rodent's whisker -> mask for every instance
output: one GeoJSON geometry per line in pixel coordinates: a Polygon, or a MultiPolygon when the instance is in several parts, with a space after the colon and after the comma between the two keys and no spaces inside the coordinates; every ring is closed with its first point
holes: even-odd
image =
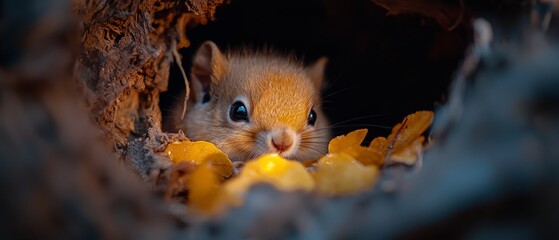
{"type": "Polygon", "coordinates": [[[321,90],[324,92],[328,91],[329,90],[337,83],[338,83],[338,81],[341,77],[343,73],[339,73],[333,80],[334,81],[328,82],[328,84],[321,90]]]}
{"type": "Polygon", "coordinates": [[[381,116],[385,116],[387,114],[373,114],[375,115],[371,115],[358,117],[353,118],[339,122],[329,125],[330,126],[334,126],[357,120],[359,120],[371,118],[376,118],[381,116]]]}
{"type": "Polygon", "coordinates": [[[392,129],[392,127],[383,125],[371,124],[349,124],[345,125],[333,126],[332,128],[350,127],[374,127],[384,129],[392,129]]]}
{"type": "Polygon", "coordinates": [[[344,88],[339,90],[332,93],[330,93],[327,95],[323,96],[324,99],[328,98],[340,93],[356,88],[354,87],[346,87],[348,88],[344,88]]]}
{"type": "Polygon", "coordinates": [[[313,134],[305,134],[301,135],[300,139],[303,140],[310,140],[317,139],[326,140],[321,136],[313,136],[313,134]]]}
{"type": "Polygon", "coordinates": [[[331,128],[350,127],[354,126],[363,127],[376,127],[386,129],[391,129],[391,127],[389,126],[380,125],[372,124],[344,124],[346,123],[357,120],[372,118],[384,115],[385,114],[377,114],[375,115],[374,115],[359,117],[346,120],[332,124],[322,128],[312,129],[313,130],[304,131],[305,134],[312,133],[320,131],[325,131],[333,129],[331,128]]]}
{"type": "Polygon", "coordinates": [[[322,152],[320,148],[312,146],[304,146],[304,148],[300,148],[300,151],[312,150],[316,152],[322,152]]]}
{"type": "Polygon", "coordinates": [[[302,146],[314,145],[315,146],[325,146],[324,144],[328,143],[329,142],[317,141],[301,141],[300,144],[302,146]]]}
{"type": "Polygon", "coordinates": [[[300,142],[318,142],[316,141],[310,141],[313,140],[323,140],[324,143],[329,141],[325,139],[322,139],[322,137],[316,136],[301,136],[300,140],[302,141],[300,142]]]}
{"type": "Polygon", "coordinates": [[[329,143],[330,142],[325,142],[319,141],[321,142],[317,141],[315,142],[305,141],[307,142],[302,143],[304,142],[301,142],[301,145],[306,145],[304,146],[312,144],[319,146],[327,146],[325,145],[329,143]]]}
{"type": "Polygon", "coordinates": [[[256,158],[258,155],[254,152],[250,152],[248,156],[248,159],[245,160],[250,160],[256,158]]]}
{"type": "Polygon", "coordinates": [[[304,134],[308,134],[315,133],[321,131],[326,131],[331,129],[328,127],[323,127],[325,128],[321,128],[305,131],[301,133],[304,134]]]}
{"type": "MultiPolygon", "coordinates": [[[[297,154],[300,155],[316,155],[312,153],[319,153],[317,154],[321,155],[322,151],[318,149],[312,147],[308,147],[308,146],[304,148],[300,148],[299,151],[300,153],[304,153],[302,154],[297,154]]],[[[309,160],[307,159],[302,159],[305,157],[298,157],[302,160],[309,160]]]]}

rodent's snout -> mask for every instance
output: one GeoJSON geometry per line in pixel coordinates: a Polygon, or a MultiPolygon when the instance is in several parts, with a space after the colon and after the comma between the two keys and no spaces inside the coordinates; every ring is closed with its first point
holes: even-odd
{"type": "Polygon", "coordinates": [[[291,138],[284,134],[285,135],[272,137],[271,142],[273,146],[274,147],[281,152],[282,152],[290,148],[291,147],[293,142],[291,138]]]}
{"type": "Polygon", "coordinates": [[[268,144],[270,148],[273,152],[277,152],[283,155],[289,155],[294,150],[296,143],[296,133],[292,130],[288,128],[279,128],[281,129],[276,129],[270,132],[268,136],[268,144]]]}

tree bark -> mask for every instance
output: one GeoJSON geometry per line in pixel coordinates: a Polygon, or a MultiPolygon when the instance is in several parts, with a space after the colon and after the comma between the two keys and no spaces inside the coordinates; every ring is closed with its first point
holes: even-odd
{"type": "Polygon", "coordinates": [[[223,1],[170,1],[162,0],[140,1],[80,1],[54,0],[47,3],[41,1],[24,0],[2,2],[3,12],[0,28],[1,44],[0,87],[0,191],[3,196],[0,201],[0,235],[9,238],[69,238],[135,239],[142,238],[162,239],[177,236],[176,218],[162,198],[153,194],[153,187],[169,174],[157,170],[169,168],[168,160],[158,153],[166,142],[185,136],[161,133],[161,119],[158,103],[160,92],[166,90],[172,54],[175,48],[188,47],[185,31],[188,26],[202,23],[212,18],[215,8],[223,1]]]}
{"type": "Polygon", "coordinates": [[[92,117],[104,133],[105,139],[119,155],[121,160],[144,179],[155,187],[164,188],[170,165],[168,158],[160,153],[168,142],[183,138],[185,135],[167,134],[161,131],[161,112],[158,105],[160,93],[167,90],[170,65],[174,62],[181,64],[173,58],[173,51],[190,46],[185,33],[188,28],[211,20],[216,8],[224,0],[198,0],[182,1],[160,0],[127,0],[125,1],[87,1],[79,2],[73,7],[81,21],[81,42],[82,48],[76,64],[75,73],[79,81],[83,84],[86,100],[92,117]]]}

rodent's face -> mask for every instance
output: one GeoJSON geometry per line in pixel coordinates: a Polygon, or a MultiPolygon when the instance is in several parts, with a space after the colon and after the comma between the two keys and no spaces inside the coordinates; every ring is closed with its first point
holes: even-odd
{"type": "Polygon", "coordinates": [[[246,161],[268,153],[276,153],[288,159],[303,160],[312,160],[326,153],[328,140],[330,136],[327,119],[320,107],[320,88],[305,68],[289,65],[293,64],[261,56],[231,57],[227,60],[227,67],[223,69],[220,79],[214,78],[205,90],[202,84],[196,85],[195,71],[192,77],[192,88],[194,97],[190,100],[185,123],[185,129],[187,136],[193,140],[203,140],[212,142],[223,151],[234,161],[246,161]]]}

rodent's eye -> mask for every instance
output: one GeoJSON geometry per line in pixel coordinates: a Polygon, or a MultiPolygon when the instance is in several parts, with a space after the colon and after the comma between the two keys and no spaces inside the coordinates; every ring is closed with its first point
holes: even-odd
{"type": "Polygon", "coordinates": [[[205,93],[202,100],[202,104],[205,103],[209,102],[211,98],[210,94],[209,93],[205,93]]]}
{"type": "Polygon", "coordinates": [[[229,114],[230,119],[237,122],[242,121],[250,122],[249,121],[248,116],[248,112],[246,107],[243,102],[239,101],[237,101],[232,104],[230,109],[229,114]]]}
{"type": "Polygon", "coordinates": [[[317,115],[315,111],[313,110],[311,110],[308,117],[308,124],[312,126],[314,126],[316,122],[317,118],[317,115]]]}

